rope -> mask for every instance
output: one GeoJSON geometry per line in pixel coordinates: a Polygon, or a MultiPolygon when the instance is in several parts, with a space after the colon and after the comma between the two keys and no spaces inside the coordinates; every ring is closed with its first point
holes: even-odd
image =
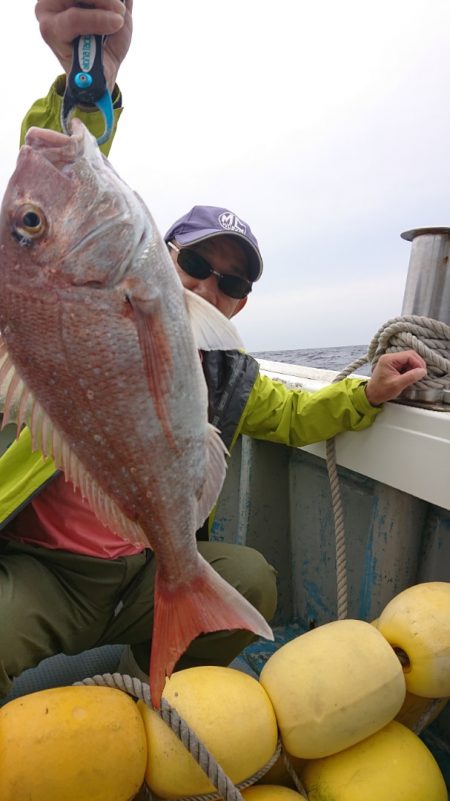
{"type": "MultiPolygon", "coordinates": [[[[191,754],[216,788],[218,792],[175,799],[173,801],[214,801],[218,800],[229,801],[244,801],[240,791],[252,785],[266,773],[277,760],[281,752],[281,743],[278,742],[276,750],[267,764],[249,778],[235,786],[212,755],[199,739],[195,733],[179,715],[176,710],[166,699],[162,698],[160,710],[155,710],[172,730],[191,754]]],[[[137,678],[117,673],[112,674],[108,673],[87,678],[75,685],[95,685],[111,687],[125,692],[142,701],[152,709],[149,685],[142,682],[137,678]]],[[[153,795],[147,786],[146,791],[149,801],[160,801],[157,797],[153,795]]]]}
{"type": "MultiPolygon", "coordinates": [[[[338,374],[332,383],[338,382],[369,362],[374,366],[383,353],[396,352],[413,349],[426,360],[428,374],[414,385],[416,390],[443,389],[450,389],[450,327],[442,322],[421,316],[410,315],[390,319],[382,326],[372,339],[366,355],[354,361],[338,374]]],[[[345,619],[348,613],[348,596],[344,516],[341,492],[336,459],[335,437],[326,441],[326,457],[330,486],[335,531],[336,553],[337,619],[345,619]]]]}
{"type": "MultiPolygon", "coordinates": [[[[348,590],[344,515],[340,482],[337,467],[335,437],[326,441],[326,462],[330,485],[331,498],[335,532],[336,574],[337,608],[336,619],[341,620],[348,616],[348,590]]],[[[334,379],[332,384],[343,379],[368,362],[368,355],[356,360],[349,365],[334,379]]]]}
{"type": "Polygon", "coordinates": [[[412,728],[412,730],[415,734],[420,735],[422,731],[426,728],[433,718],[435,712],[442,702],[442,698],[433,698],[435,699],[430,699],[424,710],[412,728]]]}
{"type": "Polygon", "coordinates": [[[305,789],[300,780],[295,769],[292,764],[288,754],[283,747],[282,752],[283,763],[288,773],[296,788],[300,794],[307,798],[307,794],[305,789]]]}
{"type": "Polygon", "coordinates": [[[368,351],[368,360],[374,365],[383,353],[396,352],[412,349],[421,355],[427,363],[428,375],[415,384],[415,389],[444,388],[450,387],[450,326],[440,321],[421,316],[411,315],[390,319],[379,330],[370,343],[368,351]]]}

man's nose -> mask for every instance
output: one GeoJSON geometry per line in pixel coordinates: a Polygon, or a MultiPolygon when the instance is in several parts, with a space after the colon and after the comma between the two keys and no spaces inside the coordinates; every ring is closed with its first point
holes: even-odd
{"type": "Polygon", "coordinates": [[[218,303],[219,290],[216,276],[211,275],[207,278],[202,280],[198,280],[195,286],[195,292],[204,299],[216,307],[218,303]]]}

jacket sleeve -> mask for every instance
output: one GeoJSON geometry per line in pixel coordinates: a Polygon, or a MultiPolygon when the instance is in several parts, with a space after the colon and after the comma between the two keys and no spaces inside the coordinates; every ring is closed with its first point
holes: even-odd
{"type": "Polygon", "coordinates": [[[56,468],[50,457],[44,458],[40,452],[32,450],[31,437],[29,429],[24,428],[18,439],[14,441],[0,458],[0,530],[44,485],[56,472],[56,468]]]}
{"type": "Polygon", "coordinates": [[[260,373],[257,378],[240,422],[240,433],[259,439],[294,446],[301,446],[328,439],[346,430],[358,431],[369,427],[382,408],[373,406],[368,402],[364,389],[365,381],[348,378],[314,392],[290,389],[280,382],[275,381],[260,373]]]}
{"type": "MultiPolygon", "coordinates": [[[[20,144],[24,142],[26,133],[30,127],[34,126],[57,131],[62,131],[60,119],[62,102],[65,86],[65,75],[60,75],[51,87],[47,96],[35,101],[25,116],[21,125],[20,144]]],[[[77,110],[76,115],[87,127],[95,137],[99,137],[104,131],[104,118],[100,111],[92,110],[77,110]]],[[[108,155],[116,131],[118,120],[122,111],[120,90],[116,84],[114,88],[112,97],[114,113],[114,122],[111,137],[100,148],[104,154],[108,155]]]]}

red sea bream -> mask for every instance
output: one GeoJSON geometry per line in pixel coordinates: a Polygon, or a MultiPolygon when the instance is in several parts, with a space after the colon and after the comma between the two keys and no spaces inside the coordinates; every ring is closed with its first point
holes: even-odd
{"type": "Polygon", "coordinates": [[[153,703],[158,707],[165,680],[190,642],[199,634],[222,629],[247,629],[270,639],[273,633],[261,615],[202,559],[197,550],[195,532],[215,504],[226,470],[226,451],[216,430],[207,423],[207,396],[198,349],[240,347],[237,335],[226,318],[196,295],[184,290],[166,248],[144,203],[117,175],[85,127],[74,119],[72,136],[31,128],[4,196],[0,221],[0,395],[5,398],[3,424],[12,419],[31,428],[33,448],[50,456],[88,501],[99,519],[126,540],[154,549],[158,565],[151,655],[150,682],[153,703]]]}

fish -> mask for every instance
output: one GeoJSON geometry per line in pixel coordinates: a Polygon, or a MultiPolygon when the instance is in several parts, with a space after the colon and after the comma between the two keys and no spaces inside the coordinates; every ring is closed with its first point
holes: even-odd
{"type": "Polygon", "coordinates": [[[3,426],[14,420],[18,434],[25,424],[30,430],[33,449],[49,457],[87,501],[99,520],[127,541],[154,550],[157,566],[149,675],[152,704],[158,709],[166,680],[193,638],[211,631],[245,629],[270,640],[274,634],[261,614],[199,555],[195,534],[217,501],[226,474],[227,452],[218,432],[207,420],[208,397],[199,350],[243,347],[237,332],[224,315],[197,295],[184,289],[161,235],[143,200],[122,180],[81,121],[73,119],[71,135],[30,127],[3,197],[0,216],[0,395],[3,399],[3,426]]]}

